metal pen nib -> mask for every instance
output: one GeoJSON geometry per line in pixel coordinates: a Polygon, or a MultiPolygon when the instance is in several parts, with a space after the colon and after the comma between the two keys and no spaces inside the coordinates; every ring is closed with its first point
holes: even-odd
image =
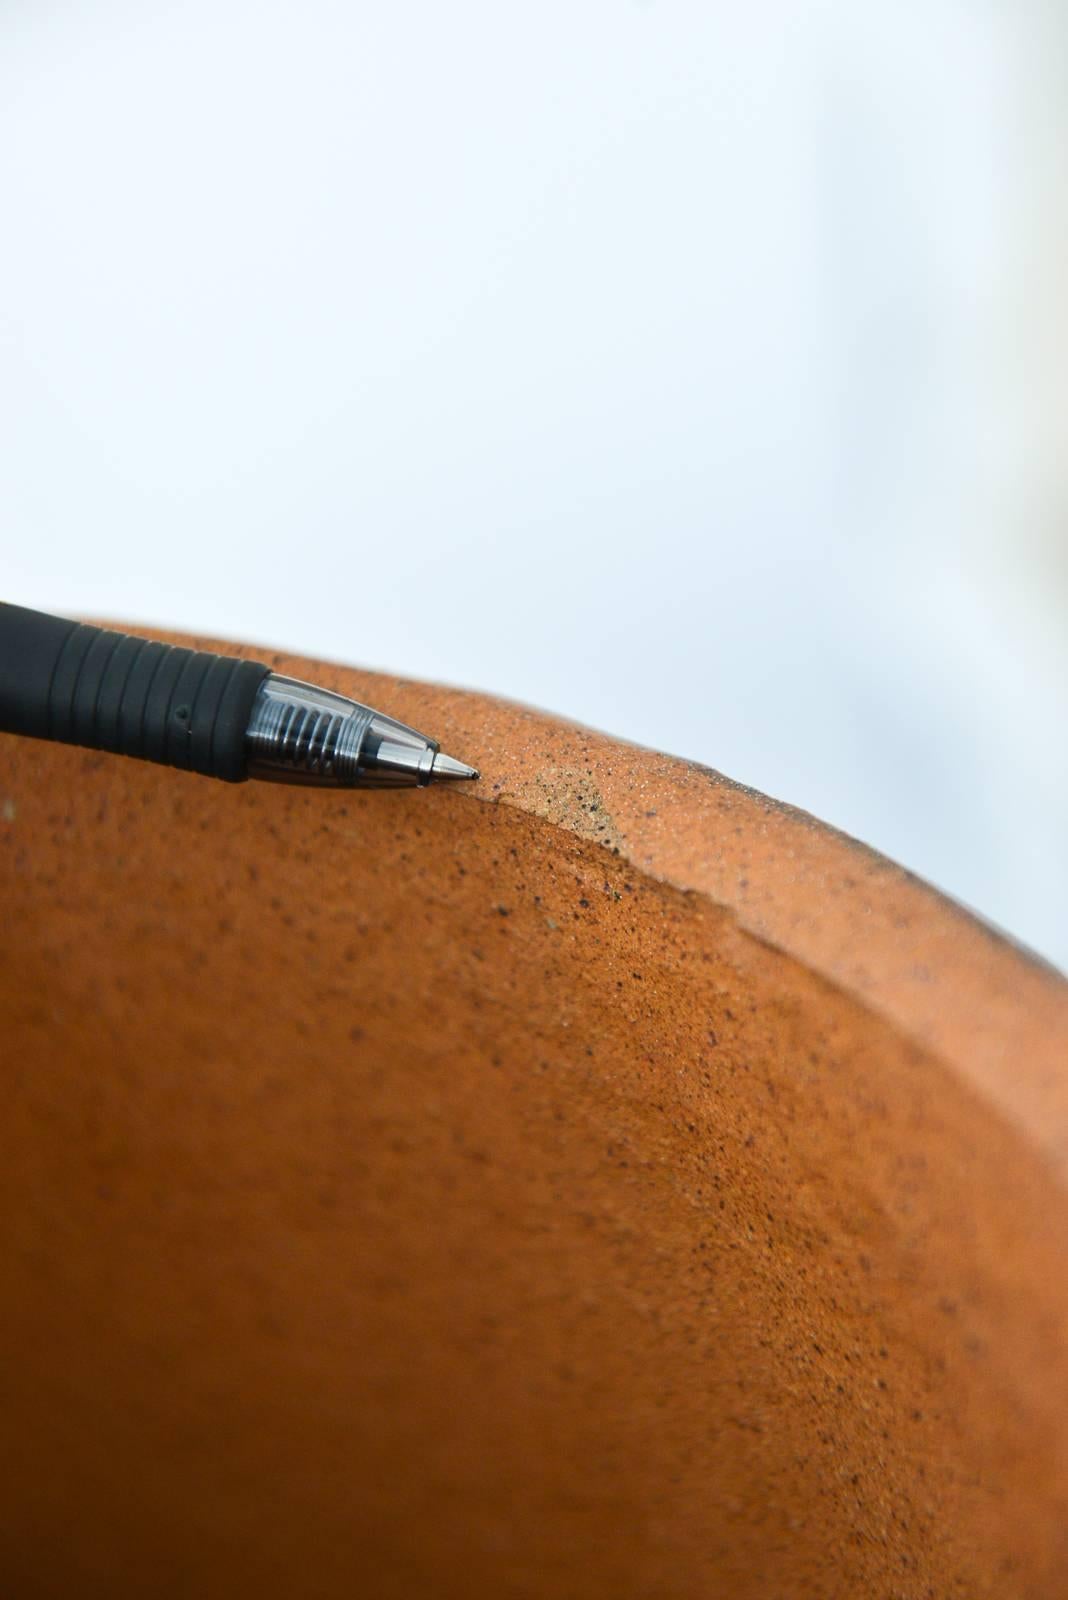
{"type": "Polygon", "coordinates": [[[431,781],[446,780],[477,780],[480,775],[477,770],[440,751],[434,757],[431,770],[431,781]]]}
{"type": "Polygon", "coordinates": [[[439,780],[478,779],[478,770],[441,753],[437,742],[388,716],[326,689],[271,673],[265,678],[256,695],[245,737],[249,777],[344,787],[424,786],[439,780]]]}

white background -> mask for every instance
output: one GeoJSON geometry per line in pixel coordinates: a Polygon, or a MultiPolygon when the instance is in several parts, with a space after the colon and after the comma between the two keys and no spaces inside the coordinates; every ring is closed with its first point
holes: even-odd
{"type": "Polygon", "coordinates": [[[1068,966],[1068,296],[1068,97],[1061,7],[919,0],[898,4],[436,0],[68,4],[7,0],[0,13],[0,594],[22,603],[219,633],[491,690],[711,764],[858,834],[1068,966]]]}

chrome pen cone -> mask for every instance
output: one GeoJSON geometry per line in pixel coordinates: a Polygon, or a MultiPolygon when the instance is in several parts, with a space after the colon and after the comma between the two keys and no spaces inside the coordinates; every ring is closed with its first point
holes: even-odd
{"type": "Polygon", "coordinates": [[[440,751],[435,755],[431,771],[431,780],[474,780],[480,777],[478,770],[440,751]]]}

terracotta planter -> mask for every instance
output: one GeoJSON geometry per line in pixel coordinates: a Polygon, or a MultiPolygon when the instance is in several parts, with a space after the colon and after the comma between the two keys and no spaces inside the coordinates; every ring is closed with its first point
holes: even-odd
{"type": "Polygon", "coordinates": [[[323,679],[440,734],[446,748],[480,762],[482,785],[443,793],[336,795],[260,785],[234,789],[108,757],[0,738],[0,978],[4,1110],[0,1126],[0,1573],[11,1596],[802,1596],[1064,1596],[1068,1587],[1068,986],[886,861],[814,821],[711,773],[482,698],[285,660],[284,670],[323,679]]]}

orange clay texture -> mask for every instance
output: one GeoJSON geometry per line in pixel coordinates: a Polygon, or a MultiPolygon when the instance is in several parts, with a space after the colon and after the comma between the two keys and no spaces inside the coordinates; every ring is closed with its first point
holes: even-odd
{"type": "Polygon", "coordinates": [[[1065,1597],[1068,1584],[1068,985],[889,862],[810,818],[694,765],[634,748],[493,699],[277,656],[271,665],[380,705],[481,767],[482,783],[407,793],[344,793],[249,783],[238,788],[96,753],[0,737],[0,1593],[16,1597],[538,1600],[1065,1597]]]}

